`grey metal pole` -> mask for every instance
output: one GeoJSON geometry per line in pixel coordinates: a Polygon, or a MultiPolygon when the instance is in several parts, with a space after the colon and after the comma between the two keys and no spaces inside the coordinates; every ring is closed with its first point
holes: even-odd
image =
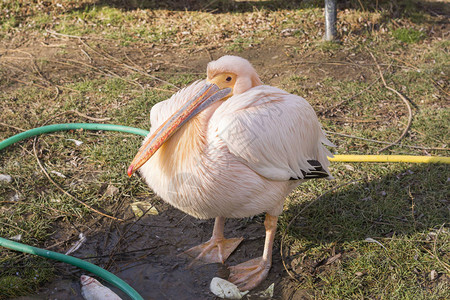
{"type": "Polygon", "coordinates": [[[325,34],[324,38],[326,41],[330,41],[335,40],[337,31],[336,30],[337,8],[336,4],[336,0],[325,0],[325,34]]]}

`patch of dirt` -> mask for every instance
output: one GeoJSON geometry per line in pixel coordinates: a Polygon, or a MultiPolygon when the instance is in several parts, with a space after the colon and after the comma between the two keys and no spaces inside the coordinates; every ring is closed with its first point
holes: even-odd
{"type": "Polygon", "coordinates": [[[137,73],[145,77],[140,79],[141,87],[147,84],[146,88],[156,87],[161,83],[158,78],[164,78],[165,74],[184,73],[198,74],[199,79],[205,76],[207,62],[227,54],[239,55],[251,61],[266,84],[278,86],[281,80],[294,75],[305,75],[308,79],[304,84],[306,88],[310,85],[314,85],[327,77],[331,77],[336,80],[359,80],[366,81],[371,75],[365,66],[373,63],[368,55],[364,56],[343,50],[335,56],[325,51],[321,52],[298,53],[295,47],[298,42],[295,38],[286,38],[282,46],[275,40],[264,41],[264,47],[252,47],[237,53],[221,49],[211,48],[188,49],[150,44],[135,45],[134,47],[124,47],[111,40],[83,40],[62,36],[54,36],[50,35],[43,40],[31,40],[23,44],[11,45],[0,53],[0,66],[6,69],[4,91],[14,89],[17,85],[28,84],[43,87],[51,91],[56,87],[60,88],[64,93],[72,90],[63,87],[63,84],[81,82],[84,78],[109,77],[118,77],[122,78],[128,75],[137,73]]]}

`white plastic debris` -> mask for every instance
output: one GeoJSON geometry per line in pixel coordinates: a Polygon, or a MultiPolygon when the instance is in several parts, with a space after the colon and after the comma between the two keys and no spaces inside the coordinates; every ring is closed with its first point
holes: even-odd
{"type": "Polygon", "coordinates": [[[79,240],[64,254],[67,255],[68,255],[74,252],[80,248],[82,244],[86,241],[86,236],[82,233],[79,234],[79,240]]]}
{"type": "Polygon", "coordinates": [[[12,237],[8,238],[11,240],[18,241],[20,241],[22,237],[22,234],[17,234],[19,235],[16,235],[12,237]]]}
{"type": "Polygon", "coordinates": [[[138,219],[140,217],[145,213],[152,215],[158,215],[159,213],[157,209],[148,202],[142,201],[138,201],[140,202],[135,202],[130,204],[131,208],[132,208],[133,212],[138,219]]]}
{"type": "Polygon", "coordinates": [[[12,177],[10,175],[4,174],[0,174],[0,182],[3,181],[9,183],[12,181],[12,177]]]}
{"type": "Polygon", "coordinates": [[[267,289],[256,294],[258,296],[264,298],[273,298],[274,290],[274,283],[272,283],[267,289]]]}
{"type": "Polygon", "coordinates": [[[19,201],[20,199],[20,195],[17,193],[15,193],[15,194],[11,196],[9,200],[12,201],[19,201]]]}
{"type": "Polygon", "coordinates": [[[51,173],[52,173],[58,176],[58,177],[65,178],[67,177],[63,174],[57,171],[52,170],[51,173]]]}
{"type": "Polygon", "coordinates": [[[83,144],[83,142],[78,140],[72,139],[67,139],[65,140],[73,141],[74,142],[76,146],[81,146],[79,145],[83,144]]]}
{"type": "Polygon", "coordinates": [[[213,294],[223,299],[240,299],[250,291],[241,292],[236,285],[228,281],[218,277],[214,277],[211,282],[210,285],[210,289],[213,294]]]}
{"type": "Polygon", "coordinates": [[[355,171],[355,169],[352,165],[346,164],[344,164],[344,166],[347,170],[351,171],[355,171]]]}
{"type": "Polygon", "coordinates": [[[82,275],[80,279],[82,287],[80,292],[85,300],[122,300],[120,297],[108,288],[104,286],[98,281],[96,279],[86,275],[82,275]]]}
{"type": "Polygon", "coordinates": [[[366,238],[365,240],[366,242],[375,243],[379,245],[387,251],[386,247],[381,243],[378,241],[372,238],[366,238]]]}

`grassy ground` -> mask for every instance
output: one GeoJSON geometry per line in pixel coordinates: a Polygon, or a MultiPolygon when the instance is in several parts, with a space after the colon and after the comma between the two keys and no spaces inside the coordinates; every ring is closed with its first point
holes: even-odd
{"type": "MultiPolygon", "coordinates": [[[[401,98],[383,85],[378,68],[383,72],[387,85],[406,97],[413,113],[412,125],[400,143],[381,153],[449,156],[449,23],[450,5],[445,1],[347,1],[339,6],[339,43],[323,43],[323,1],[171,1],[161,4],[157,1],[121,1],[69,0],[31,1],[5,0],[0,5],[0,139],[46,124],[73,122],[103,122],[147,128],[151,105],[167,98],[180,87],[204,77],[206,63],[225,54],[241,55],[252,61],[264,82],[302,96],[312,104],[338,153],[373,154],[400,136],[408,123],[408,110],[401,98]]],[[[316,298],[321,299],[369,298],[374,299],[448,299],[450,295],[450,235],[447,222],[450,218],[449,167],[444,165],[378,164],[332,163],[333,181],[309,182],[293,192],[286,202],[276,241],[286,268],[276,282],[276,297],[284,299],[316,298]]],[[[81,231],[91,236],[116,222],[99,215],[70,197],[49,181],[38,161],[56,184],[79,200],[107,214],[123,218],[123,212],[136,198],[156,198],[137,177],[127,178],[125,171],[141,141],[140,137],[117,133],[76,131],[41,136],[35,143],[31,138],[0,152],[0,173],[12,176],[12,182],[0,182],[0,237],[20,236],[23,243],[60,251],[67,250],[81,231]],[[79,146],[69,139],[81,140],[83,144],[79,146]]],[[[0,299],[33,293],[54,279],[60,268],[45,260],[0,249],[0,299]]]]}

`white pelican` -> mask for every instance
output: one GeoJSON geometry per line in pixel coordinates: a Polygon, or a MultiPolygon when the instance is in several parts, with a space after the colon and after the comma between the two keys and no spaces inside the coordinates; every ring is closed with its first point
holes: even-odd
{"type": "Polygon", "coordinates": [[[272,249],[278,218],[282,211],[285,197],[304,180],[329,176],[327,156],[332,156],[323,144],[333,146],[326,138],[314,110],[305,99],[274,87],[263,85],[255,70],[247,60],[234,56],[224,56],[207,64],[207,80],[198,81],[174,94],[171,98],[154,105],[150,112],[151,129],[128,170],[129,177],[139,168],[142,176],[151,188],[167,202],[186,213],[198,218],[216,218],[211,240],[185,252],[199,261],[209,263],[218,262],[223,263],[239,244],[243,238],[225,239],[223,231],[226,218],[243,218],[266,212],[265,222],[266,238],[262,256],[230,268],[230,280],[242,290],[252,289],[267,277],[272,261],[272,249]]]}

